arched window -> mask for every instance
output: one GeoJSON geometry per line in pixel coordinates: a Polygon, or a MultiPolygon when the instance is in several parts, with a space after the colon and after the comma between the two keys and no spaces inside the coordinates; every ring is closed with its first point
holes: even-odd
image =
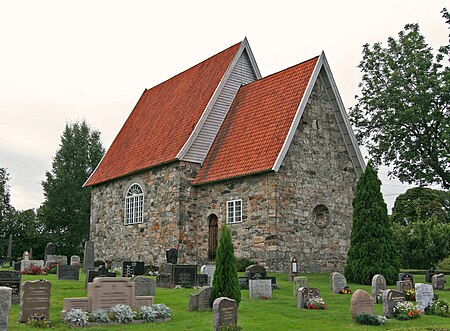
{"type": "Polygon", "coordinates": [[[143,212],[144,194],[142,189],[140,185],[134,182],[129,188],[126,194],[125,199],[125,216],[124,223],[125,225],[141,223],[143,222],[143,212]]]}

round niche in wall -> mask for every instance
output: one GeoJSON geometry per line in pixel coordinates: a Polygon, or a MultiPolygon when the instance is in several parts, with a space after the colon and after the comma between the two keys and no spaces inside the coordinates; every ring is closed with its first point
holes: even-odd
{"type": "Polygon", "coordinates": [[[323,228],[324,228],[329,224],[330,220],[330,216],[328,208],[324,205],[318,205],[314,208],[313,212],[314,222],[318,227],[323,228]]]}

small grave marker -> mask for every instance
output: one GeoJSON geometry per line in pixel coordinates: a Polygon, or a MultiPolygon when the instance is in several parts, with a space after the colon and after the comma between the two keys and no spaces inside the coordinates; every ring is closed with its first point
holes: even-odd
{"type": "Polygon", "coordinates": [[[391,317],[393,314],[393,309],[397,304],[399,302],[404,302],[405,300],[405,296],[403,292],[388,289],[383,292],[383,312],[385,317],[391,317]]]}
{"type": "Polygon", "coordinates": [[[320,297],[320,291],[316,288],[299,287],[298,292],[297,307],[301,309],[305,309],[307,306],[307,302],[312,298],[316,297],[320,297]]]}
{"type": "Polygon", "coordinates": [[[49,319],[49,315],[51,288],[51,283],[45,280],[41,281],[28,281],[24,282],[21,288],[20,302],[19,321],[23,323],[27,322],[29,317],[33,314],[37,314],[45,316],[45,318],[49,319]]]}
{"type": "Polygon", "coordinates": [[[206,286],[201,288],[200,288],[198,292],[193,294],[190,294],[189,301],[189,308],[188,306],[189,311],[200,310],[211,310],[210,301],[212,291],[212,287],[206,286]]]}
{"type": "Polygon", "coordinates": [[[382,301],[382,295],[383,291],[387,289],[386,281],[384,276],[380,274],[377,274],[373,276],[372,281],[372,298],[374,303],[381,303],[382,301]]]}
{"type": "Polygon", "coordinates": [[[444,290],[445,284],[445,277],[443,273],[439,274],[433,275],[431,280],[432,284],[434,290],[444,290]]]}
{"type": "Polygon", "coordinates": [[[249,295],[250,299],[252,299],[271,298],[272,296],[272,291],[271,280],[269,279],[249,279],[249,295]]]}
{"type": "Polygon", "coordinates": [[[154,279],[139,275],[133,281],[135,284],[135,295],[138,296],[154,296],[156,291],[156,282],[154,279]]]}
{"type": "Polygon", "coordinates": [[[214,324],[214,331],[218,331],[223,325],[237,326],[237,304],[235,300],[228,298],[224,297],[220,297],[215,300],[213,304],[214,324]]]}
{"type": "Polygon", "coordinates": [[[353,319],[354,320],[356,320],[357,316],[362,313],[364,312],[373,315],[374,313],[374,303],[372,297],[366,291],[359,289],[357,289],[353,294],[351,299],[350,302],[350,312],[353,319]]]}
{"type": "Polygon", "coordinates": [[[299,288],[303,287],[306,288],[308,287],[308,281],[307,277],[301,276],[297,276],[293,278],[293,288],[294,290],[293,295],[297,296],[299,288]]]}
{"type": "Polygon", "coordinates": [[[79,268],[80,266],[80,262],[81,264],[80,259],[81,261],[80,256],[76,255],[72,255],[74,256],[71,256],[70,261],[70,265],[77,266],[79,268]]]}
{"type": "Polygon", "coordinates": [[[77,266],[69,265],[59,265],[57,268],[57,280],[74,280],[78,281],[79,279],[79,269],[77,266]]]}
{"type": "Polygon", "coordinates": [[[340,290],[343,290],[347,285],[346,279],[343,275],[338,272],[334,272],[330,274],[330,284],[331,292],[338,294],[340,290]]]}
{"type": "Polygon", "coordinates": [[[83,267],[84,274],[85,273],[86,275],[88,270],[94,270],[94,258],[95,260],[94,253],[94,242],[90,240],[89,240],[85,242],[84,256],[83,267]]]}
{"type": "Polygon", "coordinates": [[[0,286],[12,288],[11,296],[11,300],[12,304],[16,304],[20,302],[20,295],[21,279],[21,275],[20,271],[1,270],[0,273],[0,286]]]}
{"type": "Polygon", "coordinates": [[[267,272],[265,268],[262,265],[256,264],[248,266],[245,270],[246,274],[246,277],[250,278],[248,279],[266,279],[267,277],[267,272]]]}
{"type": "Polygon", "coordinates": [[[173,286],[172,276],[169,274],[164,273],[162,274],[157,275],[156,280],[156,285],[157,287],[166,288],[172,288],[173,286]]]}
{"type": "Polygon", "coordinates": [[[178,262],[178,250],[174,248],[171,248],[166,251],[166,259],[167,263],[173,264],[177,264],[178,262]]]}

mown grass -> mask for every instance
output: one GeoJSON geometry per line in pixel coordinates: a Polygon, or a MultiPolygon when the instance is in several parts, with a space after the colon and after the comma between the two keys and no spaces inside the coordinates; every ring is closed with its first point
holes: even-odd
{"type": "MultiPolygon", "coordinates": [[[[423,316],[418,319],[407,321],[399,321],[390,319],[386,325],[378,327],[371,327],[358,325],[352,321],[349,310],[350,295],[338,295],[330,293],[329,286],[329,274],[307,274],[309,286],[319,288],[328,308],[324,311],[297,310],[297,301],[293,294],[293,283],[287,281],[287,274],[269,274],[276,276],[280,290],[273,290],[273,298],[269,300],[249,300],[248,290],[242,290],[242,301],[238,310],[238,323],[244,330],[330,330],[334,331],[343,330],[437,330],[450,330],[450,318],[446,318],[434,316],[423,316]]],[[[195,289],[172,289],[156,288],[155,303],[164,303],[172,309],[173,314],[171,322],[97,327],[89,327],[88,330],[111,330],[115,331],[128,330],[212,330],[213,320],[213,315],[211,311],[197,312],[191,312],[187,310],[189,294],[195,291],[195,289]]],[[[46,276],[23,276],[22,281],[42,279],[46,279],[52,282],[50,318],[54,325],[53,330],[64,330],[71,329],[59,320],[64,297],[85,297],[84,284],[84,274],[79,281],[57,281],[55,275],[46,276]]],[[[9,330],[31,330],[36,329],[25,324],[18,323],[19,305],[17,304],[12,307],[9,318],[9,330]]],[[[358,287],[371,293],[371,286],[349,285],[354,292],[358,287]]],[[[437,291],[440,297],[450,301],[450,291],[437,291]]],[[[377,314],[382,314],[382,304],[377,304],[374,309],[377,314]]],[[[424,276],[417,275],[414,282],[424,282],[424,276]]]]}

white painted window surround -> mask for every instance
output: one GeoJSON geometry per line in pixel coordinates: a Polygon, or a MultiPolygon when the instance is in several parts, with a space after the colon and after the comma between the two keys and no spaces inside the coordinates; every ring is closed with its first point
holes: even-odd
{"type": "Polygon", "coordinates": [[[227,215],[226,222],[231,224],[232,223],[238,223],[242,222],[242,201],[240,198],[239,200],[235,200],[227,201],[227,215]]]}
{"type": "Polygon", "coordinates": [[[142,223],[143,221],[144,196],[143,190],[139,184],[133,182],[128,189],[125,198],[124,223],[126,225],[142,223]]]}

